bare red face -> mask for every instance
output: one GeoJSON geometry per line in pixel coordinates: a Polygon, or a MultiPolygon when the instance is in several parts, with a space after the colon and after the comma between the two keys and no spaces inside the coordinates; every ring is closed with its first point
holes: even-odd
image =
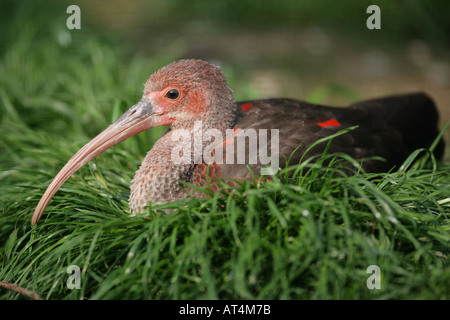
{"type": "Polygon", "coordinates": [[[178,120],[187,120],[190,118],[195,119],[196,117],[204,112],[207,106],[205,96],[205,92],[203,92],[197,88],[192,88],[188,83],[181,85],[170,85],[160,90],[151,91],[147,93],[144,93],[144,97],[148,98],[152,101],[153,109],[156,113],[167,116],[168,119],[172,119],[172,123],[178,120]]]}
{"type": "Polygon", "coordinates": [[[171,86],[158,91],[152,91],[148,93],[144,93],[144,97],[146,97],[152,101],[153,108],[155,112],[162,114],[168,114],[175,109],[176,106],[180,104],[184,97],[184,92],[177,87],[171,86]],[[183,98],[182,95],[182,91],[183,93],[183,98]]]}

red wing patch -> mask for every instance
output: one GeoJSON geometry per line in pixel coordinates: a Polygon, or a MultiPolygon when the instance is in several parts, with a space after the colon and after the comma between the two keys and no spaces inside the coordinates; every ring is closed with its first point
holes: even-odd
{"type": "Polygon", "coordinates": [[[253,104],[247,103],[249,104],[243,104],[241,107],[241,109],[242,111],[246,111],[253,107],[253,104]]]}
{"type": "Polygon", "coordinates": [[[331,119],[326,121],[318,123],[319,126],[323,128],[332,127],[337,127],[342,125],[335,119],[331,119]]]}

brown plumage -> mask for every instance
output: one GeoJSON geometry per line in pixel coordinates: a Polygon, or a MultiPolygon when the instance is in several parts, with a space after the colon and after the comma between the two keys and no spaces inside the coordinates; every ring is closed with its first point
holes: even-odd
{"type": "MultiPolygon", "coordinates": [[[[150,202],[168,202],[188,196],[179,181],[184,181],[200,186],[205,185],[207,180],[214,177],[246,179],[250,177],[246,165],[219,161],[211,164],[208,160],[209,153],[199,155],[198,150],[211,150],[212,145],[224,147],[237,141],[235,137],[250,131],[262,132],[273,129],[279,130],[279,167],[284,167],[284,156],[288,157],[299,146],[290,163],[297,163],[307,147],[319,139],[330,135],[344,128],[357,125],[359,128],[337,137],[333,142],[330,152],[344,152],[357,159],[375,156],[382,156],[387,162],[367,161],[363,163],[364,170],[376,172],[386,171],[399,164],[414,150],[421,147],[429,147],[438,133],[437,128],[438,114],[430,98],[421,93],[395,96],[360,102],[345,108],[335,108],[311,104],[301,101],[289,99],[268,99],[236,103],[224,76],[218,67],[200,60],[180,60],[160,69],[152,75],[146,83],[142,99],[73,156],[51,183],[38,205],[32,219],[32,225],[37,223],[50,200],[57,190],[76,170],[107,149],[133,135],[152,127],[164,125],[170,128],[154,145],[145,158],[132,181],[129,203],[132,212],[140,211],[150,202]],[[209,130],[225,139],[219,142],[212,138],[196,140],[196,137],[209,130]],[[173,160],[174,153],[185,161],[179,162],[173,160]]],[[[321,144],[310,152],[309,156],[322,152],[325,144],[321,144]]],[[[442,154],[443,142],[435,149],[438,157],[442,154]]],[[[260,162],[251,165],[257,173],[262,166],[260,162]]],[[[269,151],[273,140],[267,139],[267,146],[269,151]]],[[[215,148],[212,155],[219,159],[215,148]]],[[[243,151],[236,148],[236,153],[243,151]]]]}

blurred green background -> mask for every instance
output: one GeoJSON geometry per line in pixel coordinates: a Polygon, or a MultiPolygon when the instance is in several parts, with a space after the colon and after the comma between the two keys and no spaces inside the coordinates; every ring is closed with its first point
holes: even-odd
{"type": "MultiPolygon", "coordinates": [[[[30,112],[23,116],[36,127],[41,127],[41,119],[33,121],[33,112],[48,113],[56,110],[68,117],[90,117],[76,113],[76,94],[67,99],[68,106],[54,106],[49,99],[53,94],[63,95],[57,90],[80,73],[75,85],[83,86],[84,77],[80,71],[66,69],[77,68],[73,61],[78,59],[80,67],[89,69],[91,78],[99,77],[98,88],[91,88],[92,100],[103,101],[102,106],[94,105],[92,112],[111,113],[108,101],[123,100],[116,109],[115,117],[138,99],[146,77],[161,66],[179,58],[201,58],[221,65],[228,77],[237,99],[283,96],[334,105],[343,105],[362,99],[388,94],[415,91],[425,91],[433,97],[441,112],[441,126],[450,120],[450,6],[447,1],[348,1],[278,0],[262,1],[248,0],[230,1],[184,0],[74,1],[49,0],[31,1],[0,0],[1,5],[0,14],[0,89],[7,93],[16,92],[17,101],[9,101],[16,108],[21,105],[30,112]],[[377,4],[381,10],[381,30],[369,30],[366,26],[367,6],[377,4]],[[67,30],[67,7],[72,4],[78,5],[81,10],[81,30],[67,30]],[[48,79],[46,88],[40,88],[36,79],[46,75],[58,74],[59,79],[48,79]],[[102,87],[98,68],[110,68],[110,79],[104,79],[102,87]],[[132,71],[141,81],[135,82],[135,77],[123,78],[132,71]],[[107,46],[106,51],[98,46],[107,46]],[[39,98],[33,96],[38,91],[39,98]]],[[[93,126],[88,119],[83,132],[91,136],[103,128],[93,126]]],[[[61,133],[67,123],[55,124],[61,133]]]]}

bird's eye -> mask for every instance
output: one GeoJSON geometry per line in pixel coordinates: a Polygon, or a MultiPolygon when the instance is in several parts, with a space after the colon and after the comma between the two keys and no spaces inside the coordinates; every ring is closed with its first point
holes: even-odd
{"type": "Polygon", "coordinates": [[[165,96],[166,98],[174,100],[178,98],[180,94],[178,90],[176,89],[172,89],[168,91],[165,96]]]}

